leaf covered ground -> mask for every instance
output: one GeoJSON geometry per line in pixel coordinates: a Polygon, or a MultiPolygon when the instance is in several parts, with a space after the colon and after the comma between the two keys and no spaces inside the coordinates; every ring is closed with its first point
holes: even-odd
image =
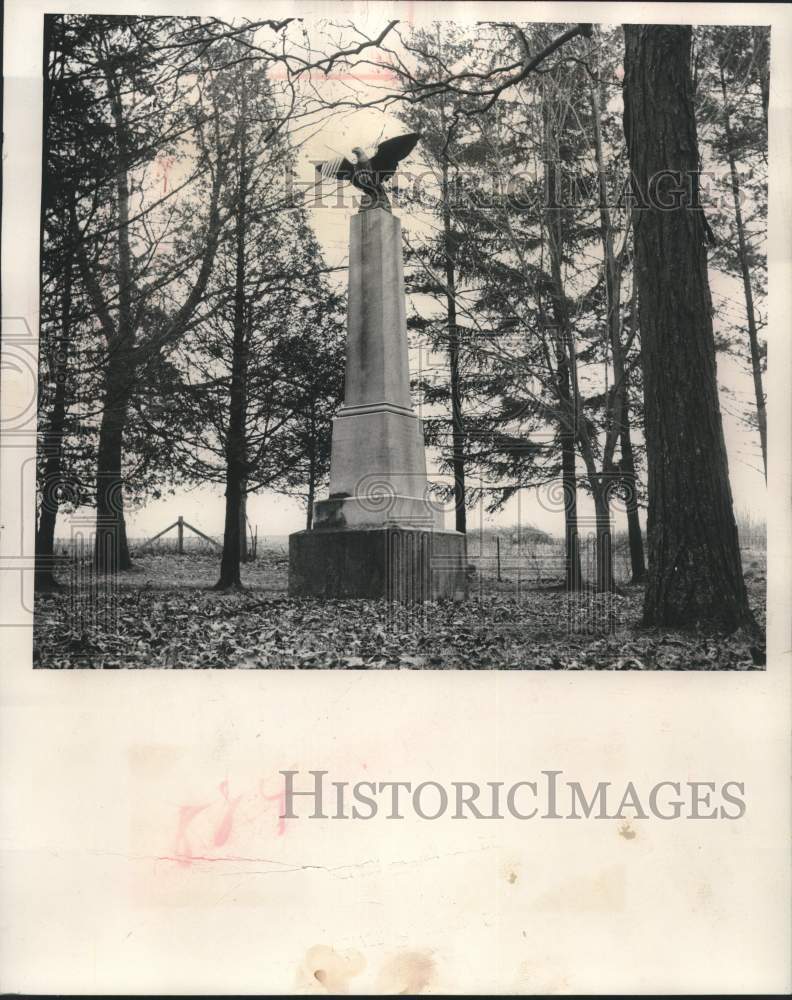
{"type": "MultiPolygon", "coordinates": [[[[282,553],[269,553],[244,569],[245,591],[223,594],[210,589],[217,576],[218,558],[199,554],[139,556],[132,571],[120,574],[115,588],[91,578],[85,567],[66,566],[59,578],[67,585],[61,593],[37,595],[34,630],[34,665],[51,668],[178,668],[383,669],[393,668],[468,669],[744,670],[760,668],[761,658],[752,639],[742,630],[729,636],[706,630],[674,631],[639,627],[643,588],[627,587],[611,598],[589,594],[570,596],[552,587],[528,588],[475,575],[467,603],[445,601],[416,606],[394,605],[382,600],[317,601],[286,596],[286,558],[282,553]]],[[[752,604],[759,623],[764,625],[764,573],[747,573],[752,604]]]]}

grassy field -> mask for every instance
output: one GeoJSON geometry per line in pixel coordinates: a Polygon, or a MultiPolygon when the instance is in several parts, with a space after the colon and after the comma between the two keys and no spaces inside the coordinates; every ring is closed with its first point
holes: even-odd
{"type": "MultiPolygon", "coordinates": [[[[134,554],[134,567],[113,580],[93,577],[89,561],[69,552],[61,557],[57,575],[65,586],[62,592],[37,596],[34,629],[34,663],[38,667],[116,669],[125,667],[286,669],[335,667],[350,669],[417,668],[442,669],[756,669],[760,661],[754,639],[741,630],[729,637],[704,628],[684,631],[641,628],[642,588],[628,585],[629,569],[625,539],[615,540],[615,570],[618,588],[616,595],[566,594],[557,588],[563,579],[562,542],[556,539],[539,545],[504,531],[501,536],[500,580],[498,576],[496,535],[469,537],[469,597],[466,603],[438,602],[415,607],[395,606],[384,601],[323,601],[287,597],[288,560],[285,545],[259,546],[258,558],[242,567],[244,591],[230,594],[211,590],[218,577],[219,556],[208,543],[190,543],[182,556],[167,538],[152,551],[134,554]]],[[[751,601],[758,623],[765,624],[765,550],[752,538],[742,554],[751,601]]],[[[590,554],[584,551],[584,575],[591,570],[590,554]]]]}

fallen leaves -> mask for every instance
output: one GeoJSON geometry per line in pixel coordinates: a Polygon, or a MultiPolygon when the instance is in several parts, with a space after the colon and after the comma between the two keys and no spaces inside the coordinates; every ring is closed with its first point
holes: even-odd
{"type": "MultiPolygon", "coordinates": [[[[570,595],[552,589],[473,593],[467,603],[444,601],[419,605],[395,605],[382,600],[323,601],[285,597],[285,567],[261,562],[245,568],[247,590],[228,594],[211,590],[217,571],[216,559],[172,556],[140,559],[135,570],[121,576],[117,587],[104,590],[101,600],[90,586],[37,597],[34,632],[34,663],[48,668],[282,669],[367,669],[708,670],[755,670],[750,637],[741,632],[725,635],[703,630],[680,632],[638,627],[643,594],[639,587],[608,597],[590,594],[570,595]]],[[[756,588],[751,597],[760,602],[761,591],[756,588]]]]}

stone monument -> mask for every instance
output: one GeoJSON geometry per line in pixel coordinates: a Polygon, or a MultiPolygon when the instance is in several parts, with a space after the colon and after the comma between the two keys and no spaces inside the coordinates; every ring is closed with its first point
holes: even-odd
{"type": "Polygon", "coordinates": [[[368,161],[360,150],[350,178],[365,194],[360,211],[351,218],[345,401],[333,421],[329,499],[316,502],[313,529],[289,536],[289,595],[334,598],[388,598],[396,600],[431,600],[440,597],[461,598],[465,595],[466,551],[464,534],[445,530],[443,511],[429,496],[422,425],[413,410],[410,393],[401,228],[400,220],[392,215],[382,184],[384,171],[377,156],[368,161]]]}

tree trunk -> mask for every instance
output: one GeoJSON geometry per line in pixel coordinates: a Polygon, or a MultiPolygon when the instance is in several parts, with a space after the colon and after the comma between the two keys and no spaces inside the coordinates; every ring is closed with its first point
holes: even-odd
{"type": "MultiPolygon", "coordinates": [[[[610,411],[610,425],[606,438],[603,470],[609,474],[615,472],[613,453],[618,440],[621,448],[621,474],[627,493],[627,514],[632,583],[643,581],[645,574],[643,544],[638,514],[635,469],[630,430],[629,389],[622,337],[621,300],[622,266],[614,251],[613,230],[601,125],[601,104],[598,79],[590,82],[590,94],[599,185],[601,231],[605,266],[605,278],[608,315],[607,320],[615,383],[609,401],[610,411]]],[[[602,579],[612,579],[612,558],[610,530],[608,526],[607,538],[608,552],[601,554],[601,563],[611,567],[602,579]]],[[[598,521],[602,521],[601,513],[597,512],[598,521]]],[[[633,323],[635,305],[633,301],[633,323]]],[[[606,522],[610,526],[609,514],[606,522]]]]}
{"type": "Polygon", "coordinates": [[[561,257],[563,242],[563,221],[557,200],[558,184],[549,116],[545,115],[546,196],[548,205],[546,215],[552,279],[553,283],[552,302],[553,318],[556,325],[556,390],[559,402],[559,432],[561,448],[562,485],[564,504],[565,543],[565,587],[567,591],[578,591],[582,585],[582,575],[577,513],[576,440],[577,418],[570,360],[571,335],[569,318],[564,295],[561,257]]]}
{"type": "Polygon", "coordinates": [[[306,530],[311,531],[312,529],[315,499],[315,485],[313,479],[309,479],[308,488],[306,512],[306,530]]]}
{"type": "Polygon", "coordinates": [[[634,186],[647,199],[645,208],[635,210],[635,274],[638,292],[644,378],[649,505],[648,516],[649,569],[643,619],[646,625],[690,626],[707,621],[732,629],[752,622],[743,578],[717,388],[711,300],[708,278],[704,228],[700,212],[692,202],[668,208],[668,191],[653,194],[651,180],[676,170],[691,187],[699,162],[690,70],[691,27],[687,26],[625,25],[624,124],[634,186]]]}
{"type": "Polygon", "coordinates": [[[612,538],[611,521],[608,494],[608,480],[606,476],[597,484],[592,484],[593,495],[595,506],[596,548],[595,589],[602,593],[611,593],[614,589],[612,554],[612,538]]]}
{"type": "Polygon", "coordinates": [[[241,490],[240,513],[240,559],[242,563],[247,563],[249,559],[248,532],[247,521],[247,487],[246,482],[243,482],[241,490]]]}
{"type": "Polygon", "coordinates": [[[723,65],[720,64],[720,77],[724,108],[724,122],[736,223],[738,238],[738,253],[742,275],[745,299],[757,417],[765,479],[767,481],[767,426],[766,407],[762,382],[761,360],[759,346],[745,232],[740,199],[740,187],[735,158],[727,91],[723,65]]]}
{"type": "Polygon", "coordinates": [[[239,151],[239,190],[236,214],[236,248],[232,364],[229,417],[226,439],[226,505],[223,548],[220,575],[215,589],[242,588],[240,569],[242,553],[242,522],[245,475],[245,389],[247,365],[246,310],[245,289],[246,267],[246,222],[248,182],[245,127],[246,99],[243,79],[242,110],[243,123],[239,151]]]}
{"type": "Polygon", "coordinates": [[[637,485],[631,434],[629,411],[626,401],[626,392],[623,412],[621,434],[621,455],[620,470],[626,493],[626,509],[632,584],[645,582],[646,572],[643,539],[638,512],[637,485]]]}
{"type": "MultiPolygon", "coordinates": [[[[223,549],[221,561],[220,577],[214,588],[219,590],[242,587],[240,572],[241,556],[241,534],[242,478],[240,463],[234,459],[231,453],[234,449],[233,438],[234,434],[229,427],[227,450],[226,493],[226,505],[223,549]]],[[[232,389],[232,409],[234,405],[234,393],[232,389]]]]}
{"type": "Polygon", "coordinates": [[[133,349],[135,337],[132,313],[133,275],[129,228],[129,193],[127,131],[119,88],[110,69],[105,68],[118,148],[115,175],[118,249],[117,270],[118,292],[118,309],[117,332],[109,341],[105,380],[105,397],[100,431],[97,466],[97,514],[94,561],[97,572],[114,572],[131,568],[124,517],[122,464],[123,456],[123,436],[134,377],[133,349]]]}
{"type": "MultiPolygon", "coordinates": [[[[244,369],[246,364],[245,349],[245,339],[240,307],[236,305],[239,322],[235,319],[230,397],[229,421],[226,438],[226,500],[223,547],[220,577],[214,589],[242,588],[240,566],[242,562],[245,470],[244,465],[245,438],[244,433],[244,369]]],[[[240,293],[241,279],[238,274],[245,266],[237,259],[237,297],[240,293]]]]}
{"type": "MultiPolygon", "coordinates": [[[[459,343],[454,296],[453,292],[449,297],[448,319],[449,335],[449,355],[451,390],[453,462],[455,513],[455,527],[457,532],[466,533],[465,446],[464,424],[461,403],[459,363],[459,343]]],[[[453,265],[449,269],[453,282],[453,265]]]]}
{"type": "MultiPolygon", "coordinates": [[[[59,506],[59,492],[61,487],[62,443],[66,409],[65,398],[65,384],[57,381],[51,415],[41,446],[45,461],[42,481],[40,486],[41,503],[35,541],[35,568],[34,587],[40,591],[58,589],[59,585],[54,577],[54,538],[59,506]]],[[[57,369],[62,370],[60,363],[57,369]]]]}
{"type": "Polygon", "coordinates": [[[562,486],[564,506],[565,560],[565,590],[576,591],[582,587],[582,575],[577,512],[577,486],[575,433],[573,427],[573,405],[571,396],[569,367],[563,347],[561,345],[558,356],[557,389],[561,405],[561,411],[567,415],[562,419],[560,429],[562,477],[562,486]]]}
{"type": "MultiPolygon", "coordinates": [[[[625,378],[620,439],[621,454],[620,469],[626,490],[626,507],[632,583],[644,583],[646,576],[646,570],[643,539],[638,512],[638,482],[635,467],[635,462],[631,436],[631,421],[629,385],[629,378],[625,369],[625,378]]],[[[631,309],[631,319],[633,339],[637,336],[638,330],[637,295],[635,280],[633,279],[631,309]]]]}
{"type": "Polygon", "coordinates": [[[461,398],[459,362],[459,334],[457,322],[455,260],[456,255],[453,243],[449,197],[448,160],[444,157],[442,163],[443,226],[446,287],[447,319],[452,421],[452,462],[454,481],[455,523],[456,532],[466,533],[465,471],[465,437],[461,398]]]}
{"type": "Polygon", "coordinates": [[[316,407],[314,399],[311,405],[311,414],[310,423],[311,427],[309,451],[309,464],[308,487],[306,511],[306,530],[312,530],[315,499],[316,487],[316,407]]]}
{"type": "Polygon", "coordinates": [[[132,564],[128,547],[124,513],[122,468],[123,436],[128,403],[129,375],[124,353],[111,347],[105,379],[105,399],[100,428],[97,461],[96,500],[96,526],[94,562],[97,573],[112,573],[130,569],[132,564]]]}
{"type": "Polygon", "coordinates": [[[60,483],[60,457],[54,449],[60,450],[54,436],[57,434],[58,418],[53,408],[50,426],[52,430],[52,439],[48,429],[42,444],[42,451],[47,456],[41,490],[41,506],[35,541],[35,564],[34,585],[35,591],[45,591],[56,590],[61,588],[54,575],[54,542],[58,508],[58,495],[57,490],[60,483]]]}
{"type": "Polygon", "coordinates": [[[54,371],[55,388],[51,413],[41,444],[42,453],[45,457],[41,488],[41,504],[35,539],[35,561],[34,588],[38,591],[57,590],[60,586],[54,575],[54,539],[59,506],[59,493],[62,486],[62,455],[65,420],[67,406],[66,393],[71,327],[73,267],[73,241],[75,233],[74,202],[69,206],[68,247],[63,264],[63,289],[61,301],[61,334],[56,344],[54,371]]]}

